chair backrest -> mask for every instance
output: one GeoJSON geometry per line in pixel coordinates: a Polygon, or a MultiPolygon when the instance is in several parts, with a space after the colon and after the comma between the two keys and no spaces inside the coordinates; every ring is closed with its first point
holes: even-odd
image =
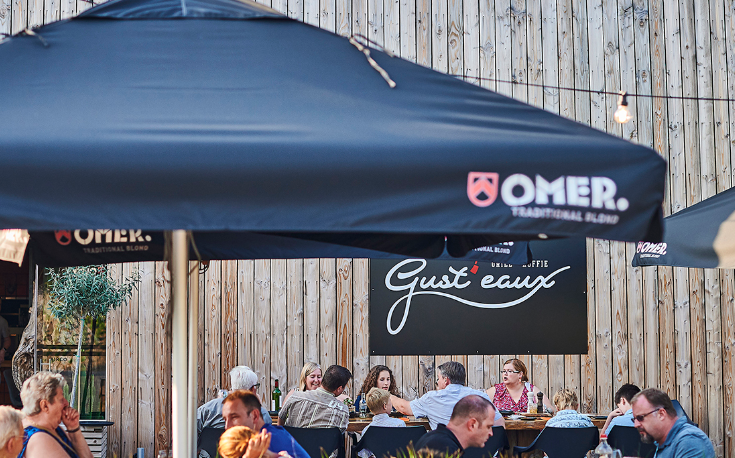
{"type": "Polygon", "coordinates": [[[345,443],[344,436],[340,429],[335,427],[331,428],[301,428],[285,426],[284,427],[304,449],[308,453],[311,458],[322,458],[322,448],[329,457],[334,451],[337,450],[336,458],[345,458],[345,443]]]}
{"type": "Polygon", "coordinates": [[[8,386],[10,400],[12,405],[17,408],[22,408],[23,406],[19,391],[15,384],[12,374],[12,369],[5,369],[3,373],[6,383],[8,386]]]}
{"type": "Polygon", "coordinates": [[[656,449],[655,445],[651,444],[645,444],[641,442],[638,430],[634,427],[621,426],[617,425],[612,428],[608,437],[608,443],[614,448],[620,449],[623,456],[630,457],[651,458],[655,455],[656,449]]]}
{"type": "Polygon", "coordinates": [[[493,429],[493,436],[491,436],[482,448],[469,447],[464,451],[463,458],[492,458],[499,450],[505,450],[509,448],[509,441],[504,427],[500,426],[495,426],[493,429]]]}
{"type": "MultiPolygon", "coordinates": [[[[562,428],[548,427],[542,430],[530,447],[524,448],[526,451],[535,450],[542,450],[551,458],[583,457],[589,450],[593,450],[599,443],[599,429],[593,426],[584,428],[562,428]]],[[[519,450],[518,446],[513,450],[519,450]]]]}
{"type": "Polygon", "coordinates": [[[376,458],[382,458],[386,455],[396,457],[400,456],[399,451],[405,455],[409,444],[415,443],[426,433],[426,429],[422,426],[400,427],[385,427],[371,426],[364,435],[359,442],[352,447],[353,457],[356,457],[358,452],[364,449],[370,450],[376,458]]]}
{"type": "Polygon", "coordinates": [[[203,429],[198,438],[197,444],[197,448],[206,451],[211,458],[217,457],[217,450],[220,437],[224,433],[224,428],[217,428],[207,427],[203,429]]]}
{"type": "Polygon", "coordinates": [[[686,413],[678,400],[672,400],[672,403],[677,414],[677,416],[686,418],[686,420],[688,423],[698,427],[698,424],[693,422],[688,416],[687,413],[686,413]]]}

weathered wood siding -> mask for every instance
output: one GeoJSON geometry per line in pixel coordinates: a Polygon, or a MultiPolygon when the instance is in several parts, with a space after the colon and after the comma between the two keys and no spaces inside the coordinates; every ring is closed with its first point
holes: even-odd
{"type": "MultiPolygon", "coordinates": [[[[617,96],[517,85],[482,78],[592,90],[671,96],[735,98],[735,3],[723,0],[263,0],[268,5],[296,19],[345,35],[361,33],[402,57],[447,73],[656,149],[670,164],[664,212],[671,214],[732,186],[735,155],[735,103],[651,98],[630,98],[634,121],[621,127],[612,121],[617,96]]],[[[660,387],[676,397],[713,441],[719,456],[735,457],[735,298],[735,272],[678,268],[630,268],[634,245],[590,239],[588,243],[589,352],[585,355],[524,355],[534,382],[550,393],[563,385],[579,391],[583,411],[609,411],[614,391],[624,382],[660,387]]],[[[432,388],[434,365],[454,357],[467,364],[470,384],[484,388],[496,382],[504,355],[452,356],[368,357],[368,261],[344,259],[214,262],[200,278],[199,402],[210,398],[218,387],[227,387],[226,373],[233,363],[248,364],[261,374],[261,394],[266,396],[276,375],[286,389],[294,386],[302,362],[341,363],[352,369],[358,386],[372,364],[386,363],[394,369],[405,395],[412,398],[432,388]]],[[[170,432],[170,341],[166,336],[168,324],[169,277],[164,263],[141,264],[144,282],[132,303],[108,317],[108,416],[117,423],[110,433],[110,450],[118,456],[130,456],[137,446],[168,448],[170,432]]],[[[73,16],[90,6],[85,0],[0,0],[0,33],[6,34],[73,16]]],[[[123,266],[120,273],[136,266],[123,266]]]]}

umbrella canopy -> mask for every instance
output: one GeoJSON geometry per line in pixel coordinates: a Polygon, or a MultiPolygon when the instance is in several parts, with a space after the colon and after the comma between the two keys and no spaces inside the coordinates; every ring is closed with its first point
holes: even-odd
{"type": "Polygon", "coordinates": [[[36,230],[111,229],[241,231],[278,234],[422,257],[439,257],[446,245],[450,255],[461,256],[473,248],[509,240],[580,236],[632,241],[660,238],[665,162],[654,151],[376,50],[370,54],[397,86],[392,89],[357,48],[345,38],[287,18],[257,4],[232,0],[115,0],[87,11],[77,18],[40,27],[33,35],[17,35],[0,45],[0,114],[4,127],[0,135],[0,159],[4,173],[0,185],[0,227],[36,230]]]}
{"type": "Polygon", "coordinates": [[[632,266],[648,266],[657,265],[702,268],[735,268],[735,188],[731,188],[664,219],[665,234],[662,243],[639,242],[632,266]]]}

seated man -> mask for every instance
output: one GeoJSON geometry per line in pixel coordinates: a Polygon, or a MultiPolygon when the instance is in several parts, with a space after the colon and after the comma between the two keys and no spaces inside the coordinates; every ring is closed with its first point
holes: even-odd
{"type": "Polygon", "coordinates": [[[436,429],[425,434],[414,446],[417,451],[427,450],[436,452],[445,456],[450,456],[456,453],[460,453],[469,447],[483,447],[493,432],[492,430],[495,416],[495,409],[490,401],[478,395],[468,395],[459,400],[453,408],[449,422],[445,425],[440,423],[436,429]]]}
{"type": "Polygon", "coordinates": [[[24,430],[22,421],[23,415],[20,411],[8,406],[0,406],[0,458],[15,458],[20,454],[23,449],[24,441],[24,430]]]}
{"type": "MultiPolygon", "coordinates": [[[[436,429],[438,424],[447,424],[456,403],[461,399],[471,394],[480,396],[490,401],[488,395],[483,391],[470,388],[465,386],[466,374],[464,366],[458,362],[450,361],[438,366],[436,371],[437,377],[436,381],[437,390],[428,392],[423,396],[410,402],[392,395],[391,400],[395,409],[406,415],[413,415],[417,417],[428,417],[431,429],[436,429]]],[[[504,426],[505,422],[501,414],[494,409],[494,426],[504,426]]]]}
{"type": "Polygon", "coordinates": [[[618,425],[630,427],[633,427],[633,420],[632,407],[630,402],[635,395],[642,390],[634,384],[624,384],[615,394],[614,400],[617,408],[610,413],[603,428],[602,429],[606,435],[609,435],[612,427],[618,425]]]}
{"type": "Polygon", "coordinates": [[[655,458],[715,458],[714,447],[708,437],[698,428],[688,423],[686,418],[678,417],[675,409],[668,395],[664,392],[657,389],[650,388],[642,391],[635,395],[631,402],[635,427],[637,428],[641,436],[641,441],[645,443],[655,443],[657,448],[655,458]]]}
{"type": "MultiPolygon", "coordinates": [[[[374,415],[372,421],[362,430],[362,437],[371,426],[386,427],[406,427],[406,423],[401,419],[389,417],[389,413],[393,410],[389,392],[380,388],[372,387],[366,396],[366,402],[370,412],[374,415]]],[[[367,458],[374,455],[368,449],[363,449],[357,454],[362,458],[367,458]]]]}
{"type": "Polygon", "coordinates": [[[594,427],[594,425],[587,415],[584,415],[577,412],[579,405],[577,396],[574,391],[565,388],[558,391],[553,398],[553,402],[556,408],[556,415],[547,421],[545,427],[568,428],[575,428],[594,427]]]}
{"type": "MultiPolygon", "coordinates": [[[[197,435],[201,434],[202,430],[207,427],[220,428],[225,428],[225,422],[222,416],[222,411],[223,397],[219,397],[204,404],[197,409],[197,435]]],[[[258,376],[248,366],[236,366],[230,372],[231,390],[248,390],[255,394],[258,386],[258,376]]],[[[261,414],[266,424],[271,424],[272,420],[266,409],[261,407],[261,414]]]]}
{"type": "Polygon", "coordinates": [[[283,427],[265,423],[261,413],[262,406],[257,396],[248,390],[234,390],[223,400],[222,413],[225,423],[225,430],[235,426],[245,426],[257,432],[263,430],[270,434],[270,444],[268,448],[268,454],[263,458],[273,458],[282,451],[294,458],[309,458],[308,454],[283,427]]]}
{"type": "Polygon", "coordinates": [[[349,411],[346,405],[336,397],[341,395],[352,377],[351,371],[341,366],[332,365],[324,372],[321,384],[316,390],[294,392],[286,401],[279,413],[279,425],[307,428],[322,428],[337,427],[343,432],[347,429],[349,418],[349,411]]]}

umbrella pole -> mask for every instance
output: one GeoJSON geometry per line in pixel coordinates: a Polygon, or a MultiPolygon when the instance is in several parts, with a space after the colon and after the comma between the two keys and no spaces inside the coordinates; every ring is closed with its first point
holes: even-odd
{"type": "Polygon", "coordinates": [[[197,359],[198,355],[197,351],[198,345],[197,339],[199,300],[199,261],[190,262],[189,279],[190,290],[188,341],[188,401],[189,405],[188,422],[188,432],[190,440],[190,446],[192,451],[196,451],[197,434],[196,425],[197,395],[198,388],[197,383],[197,359]]]}
{"type": "Polygon", "coordinates": [[[172,315],[172,446],[174,458],[190,458],[194,455],[190,449],[190,441],[187,435],[188,419],[190,412],[188,408],[187,369],[187,300],[188,266],[187,231],[183,230],[174,230],[171,237],[172,241],[171,260],[172,302],[173,306],[172,315]]]}

